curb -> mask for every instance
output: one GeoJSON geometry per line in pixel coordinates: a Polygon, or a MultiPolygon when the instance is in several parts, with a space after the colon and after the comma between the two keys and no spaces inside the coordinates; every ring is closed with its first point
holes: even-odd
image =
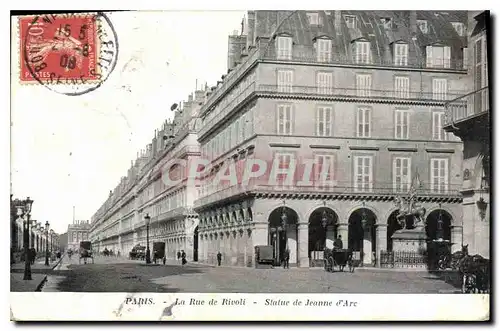
{"type": "Polygon", "coordinates": [[[35,290],[35,292],[41,292],[41,291],[43,287],[43,286],[47,280],[47,275],[45,275],[42,280],[38,285],[35,290]]]}

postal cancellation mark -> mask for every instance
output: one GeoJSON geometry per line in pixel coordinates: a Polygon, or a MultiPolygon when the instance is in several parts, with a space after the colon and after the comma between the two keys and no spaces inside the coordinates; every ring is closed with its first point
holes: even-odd
{"type": "Polygon", "coordinates": [[[76,84],[99,80],[101,76],[99,68],[96,64],[96,52],[98,47],[97,26],[94,15],[46,15],[42,16],[20,17],[20,23],[21,50],[25,61],[20,60],[20,80],[26,82],[37,81],[51,84],[69,83],[76,84]]]}

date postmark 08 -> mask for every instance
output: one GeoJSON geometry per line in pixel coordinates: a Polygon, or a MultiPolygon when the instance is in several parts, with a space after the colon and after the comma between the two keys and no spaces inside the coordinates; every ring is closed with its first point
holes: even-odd
{"type": "Polygon", "coordinates": [[[19,66],[21,83],[38,83],[55,92],[68,95],[80,95],[96,89],[106,80],[116,65],[119,47],[116,33],[108,16],[103,13],[87,13],[83,14],[47,14],[35,16],[24,16],[19,18],[19,30],[21,53],[19,66]]]}

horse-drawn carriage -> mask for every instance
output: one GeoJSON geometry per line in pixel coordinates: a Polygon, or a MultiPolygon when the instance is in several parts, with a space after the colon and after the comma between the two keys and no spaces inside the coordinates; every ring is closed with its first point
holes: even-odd
{"type": "Polygon", "coordinates": [[[79,251],[80,255],[79,260],[79,264],[80,264],[82,259],[84,260],[84,264],[87,264],[87,260],[90,259],[92,260],[92,263],[94,263],[94,259],[92,249],[92,243],[89,241],[81,241],[80,243],[80,247],[79,251]]]}
{"type": "Polygon", "coordinates": [[[477,254],[472,256],[468,254],[468,245],[462,246],[462,251],[458,251],[452,254],[451,261],[451,268],[459,272],[459,274],[462,278],[462,293],[490,293],[490,260],[483,257],[477,254]]]}
{"type": "Polygon", "coordinates": [[[354,272],[356,262],[353,258],[353,254],[352,250],[335,248],[333,249],[325,248],[324,253],[324,265],[325,271],[330,272],[334,272],[337,266],[339,271],[343,271],[346,266],[348,266],[350,272],[354,272]]]}
{"type": "Polygon", "coordinates": [[[146,251],[146,247],[139,244],[137,244],[137,245],[133,247],[131,251],[129,253],[129,259],[134,260],[144,260],[145,258],[146,251]]]}

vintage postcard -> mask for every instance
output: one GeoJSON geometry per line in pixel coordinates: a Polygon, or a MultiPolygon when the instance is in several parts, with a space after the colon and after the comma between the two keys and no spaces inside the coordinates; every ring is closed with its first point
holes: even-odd
{"type": "Polygon", "coordinates": [[[111,321],[486,321],[490,320],[490,221],[491,135],[488,55],[492,46],[489,11],[435,11],[289,10],[199,11],[137,11],[12,13],[11,18],[11,91],[10,308],[12,321],[57,321],[78,320],[111,321]],[[69,309],[53,309],[54,302],[69,309]]]}

